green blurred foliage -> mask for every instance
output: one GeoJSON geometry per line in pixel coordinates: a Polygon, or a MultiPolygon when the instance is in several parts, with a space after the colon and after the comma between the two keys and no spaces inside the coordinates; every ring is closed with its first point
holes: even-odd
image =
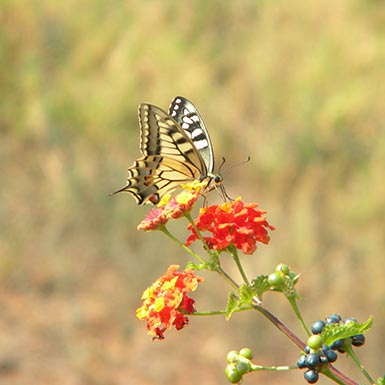
{"type": "MultiPolygon", "coordinates": [[[[228,325],[223,319],[193,319],[189,328],[156,345],[148,341],[144,327],[133,315],[143,289],[171,263],[187,263],[185,256],[159,234],[140,234],[135,227],[147,210],[137,207],[129,195],[107,196],[125,183],[126,169],[137,158],[139,136],[136,107],[141,102],[150,102],[166,109],[174,95],[189,97],[198,107],[212,135],[218,162],[225,155],[227,166],[251,157],[251,162],[225,173],[228,194],[259,202],[276,228],[270,246],[261,248],[255,258],[245,261],[252,274],[267,274],[282,260],[302,274],[299,290],[305,298],[302,305],[309,323],[334,311],[363,320],[373,313],[375,322],[361,353],[375,377],[382,374],[385,312],[385,287],[383,283],[385,236],[385,2],[378,0],[308,1],[197,1],[187,2],[165,1],[5,1],[0,3],[0,168],[2,180],[0,191],[0,295],[2,300],[0,374],[10,384],[52,383],[52,378],[68,384],[162,384],[227,383],[222,373],[228,349],[249,345],[262,364],[292,364],[298,355],[294,347],[277,347],[283,340],[254,315],[234,316],[228,325]]],[[[223,308],[226,298],[218,281],[206,275],[207,284],[197,294],[202,308],[223,308]]],[[[269,302],[286,323],[292,321],[286,304],[269,302]]],[[[302,381],[302,373],[290,373],[278,378],[292,384],[302,381]]],[[[253,381],[277,381],[277,376],[257,374],[253,381]]],[[[209,201],[220,200],[213,192],[209,201]]]]}

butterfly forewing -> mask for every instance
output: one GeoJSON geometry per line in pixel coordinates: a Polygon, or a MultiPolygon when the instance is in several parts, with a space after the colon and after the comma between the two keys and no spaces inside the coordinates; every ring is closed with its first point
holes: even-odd
{"type": "Polygon", "coordinates": [[[169,108],[169,114],[180,126],[187,134],[194,144],[194,146],[199,152],[206,166],[208,173],[212,173],[214,169],[214,159],[212,146],[208,131],[198,111],[192,102],[180,96],[178,96],[173,99],[169,108]]]}
{"type": "Polygon", "coordinates": [[[170,157],[183,163],[187,162],[200,170],[202,176],[207,176],[207,171],[206,164],[199,152],[196,149],[193,142],[187,134],[181,128],[177,122],[159,107],[147,104],[143,104],[139,106],[139,119],[141,131],[141,151],[144,156],[153,155],[161,155],[166,157],[170,157]]]}

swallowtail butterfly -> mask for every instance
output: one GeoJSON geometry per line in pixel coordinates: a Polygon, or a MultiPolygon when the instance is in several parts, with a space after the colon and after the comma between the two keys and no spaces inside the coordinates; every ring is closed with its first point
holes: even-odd
{"type": "Polygon", "coordinates": [[[198,111],[190,101],[178,95],[172,101],[168,113],[160,108],[150,104],[141,104],[138,111],[140,128],[140,150],[143,156],[135,161],[133,165],[128,169],[128,178],[126,186],[116,191],[115,193],[126,191],[131,194],[138,204],[150,203],[157,204],[163,196],[177,189],[182,185],[196,180],[207,183],[205,191],[209,191],[222,183],[222,176],[213,174],[214,166],[213,149],[208,132],[198,111]]]}

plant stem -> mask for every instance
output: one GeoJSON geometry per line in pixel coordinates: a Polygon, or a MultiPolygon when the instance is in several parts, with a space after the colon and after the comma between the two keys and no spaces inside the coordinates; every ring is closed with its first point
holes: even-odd
{"type": "Polygon", "coordinates": [[[239,289],[239,285],[221,268],[218,264],[215,270],[220,276],[226,280],[233,289],[237,290],[239,289]]]}
{"type": "MultiPolygon", "coordinates": [[[[269,311],[260,303],[255,302],[253,305],[254,309],[258,311],[268,319],[283,333],[295,344],[302,350],[305,348],[305,343],[301,340],[288,328],[276,317],[269,311]]],[[[336,382],[342,385],[358,385],[358,383],[354,381],[338,370],[331,365],[328,365],[328,367],[322,371],[325,375],[332,379],[336,382]]]]}
{"type": "Polygon", "coordinates": [[[236,264],[239,271],[243,280],[246,285],[250,286],[250,284],[246,275],[243,268],[242,264],[241,264],[237,250],[232,244],[230,247],[229,245],[229,249],[235,263],[236,264]]]}
{"type": "Polygon", "coordinates": [[[294,297],[289,297],[291,298],[288,298],[290,304],[294,312],[298,319],[308,336],[312,335],[311,334],[311,333],[307,327],[298,308],[296,300],[294,297]]]}
{"type": "Polygon", "coordinates": [[[346,346],[346,350],[347,354],[351,357],[360,370],[369,382],[370,384],[374,384],[375,382],[371,377],[365,368],[361,363],[359,359],[356,355],[351,345],[350,344],[346,346]]]}
{"type": "Polygon", "coordinates": [[[175,242],[183,249],[198,260],[199,262],[204,264],[205,262],[198,254],[194,253],[191,249],[186,246],[181,242],[171,233],[168,230],[164,225],[163,227],[159,229],[167,236],[172,240],[175,242]]]}
{"type": "Polygon", "coordinates": [[[212,253],[206,241],[203,237],[201,233],[197,227],[189,212],[188,212],[183,215],[187,218],[187,219],[191,225],[198,236],[203,245],[205,250],[207,251],[210,256],[212,253]]]}
{"type": "MultiPolygon", "coordinates": [[[[217,310],[215,311],[206,311],[208,312],[197,311],[193,313],[189,314],[189,316],[201,316],[220,315],[226,315],[226,310],[217,310]]],[[[241,308],[234,310],[234,313],[240,312],[252,309],[251,307],[243,307],[245,308],[241,308]]]]}
{"type": "Polygon", "coordinates": [[[301,340],[288,328],[276,317],[268,310],[264,307],[262,303],[253,303],[253,305],[254,309],[258,311],[268,319],[283,333],[294,343],[302,350],[305,348],[306,344],[301,340]]]}
{"type": "Polygon", "coordinates": [[[298,369],[297,365],[283,366],[266,366],[256,365],[252,364],[251,367],[252,371],[263,371],[261,370],[270,371],[281,371],[296,370],[298,369]]]}

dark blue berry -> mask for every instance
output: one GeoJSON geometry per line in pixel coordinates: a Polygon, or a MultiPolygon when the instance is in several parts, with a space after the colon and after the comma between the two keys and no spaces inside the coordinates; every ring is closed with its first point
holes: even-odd
{"type": "Polygon", "coordinates": [[[330,362],[329,361],[326,355],[321,355],[320,357],[320,361],[322,364],[326,363],[330,362]]]}
{"type": "Polygon", "coordinates": [[[320,355],[316,353],[311,353],[306,356],[306,366],[309,368],[313,369],[319,366],[320,362],[320,355]]]}
{"type": "Polygon", "coordinates": [[[309,354],[311,350],[309,346],[307,344],[304,349],[304,352],[308,354],[308,352],[309,354]]]}
{"type": "Polygon", "coordinates": [[[322,345],[322,352],[324,352],[324,353],[330,350],[331,348],[327,345],[322,345]]]}
{"type": "Polygon", "coordinates": [[[330,347],[331,349],[336,350],[340,349],[342,347],[343,343],[343,339],[339,339],[335,341],[330,345],[330,347]]]}
{"type": "Polygon", "coordinates": [[[339,323],[341,320],[341,316],[337,314],[331,314],[333,315],[329,315],[325,320],[326,324],[332,324],[339,323]]]}
{"type": "Polygon", "coordinates": [[[318,371],[312,370],[311,369],[304,372],[304,377],[307,381],[307,382],[312,384],[318,381],[319,376],[317,372],[318,371]]]}
{"type": "Polygon", "coordinates": [[[302,355],[298,358],[297,363],[298,368],[302,369],[306,367],[307,367],[306,362],[306,356],[304,355],[302,355]]]}
{"type": "Polygon", "coordinates": [[[326,351],[325,354],[326,359],[327,357],[328,362],[334,362],[336,361],[338,356],[336,352],[335,351],[330,349],[331,350],[326,351]]]}
{"type": "Polygon", "coordinates": [[[357,347],[362,346],[365,342],[365,336],[363,334],[359,334],[352,337],[352,345],[357,347]]]}
{"type": "Polygon", "coordinates": [[[321,320],[318,320],[314,322],[311,327],[311,330],[313,334],[320,334],[322,331],[325,325],[325,322],[321,320]]]}

